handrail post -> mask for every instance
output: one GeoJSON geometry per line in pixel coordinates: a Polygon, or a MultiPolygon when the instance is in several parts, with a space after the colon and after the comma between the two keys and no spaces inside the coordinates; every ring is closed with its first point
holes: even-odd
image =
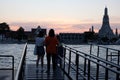
{"type": "MultiPolygon", "coordinates": [[[[86,67],[87,61],[85,57],[84,64],[84,76],[86,76],[86,67]]],[[[85,77],[84,80],[86,80],[85,77]]],[[[86,58],[86,55],[85,56],[86,58]]]]}
{"type": "MultiPolygon", "coordinates": [[[[119,80],[120,74],[119,69],[120,71],[120,66],[115,63],[111,62],[107,59],[109,59],[109,53],[112,49],[113,50],[115,49],[105,48],[107,47],[98,46],[97,51],[97,56],[93,54],[92,53],[92,45],[90,45],[90,53],[86,53],[73,49],[69,47],[65,46],[66,50],[68,50],[64,55],[64,66],[66,69],[65,73],[66,73],[70,79],[73,79],[71,75],[69,75],[67,74],[71,74],[70,71],[70,70],[74,70],[76,73],[75,78],[74,76],[75,80],[78,80],[80,76],[80,79],[87,80],[99,80],[99,76],[101,76],[100,73],[100,69],[101,71],[104,67],[104,73],[105,73],[104,77],[102,74],[102,78],[103,76],[105,80],[108,80],[109,78],[109,72],[111,72],[117,76],[113,76],[112,78],[118,80],[119,80]],[[105,58],[101,58],[100,54],[101,48],[104,48],[106,51],[105,58]],[[83,68],[80,64],[79,66],[79,60],[80,60],[82,59],[84,60],[84,64],[83,68]],[[75,54],[75,62],[73,62],[71,56],[72,58],[72,54],[75,54]],[[92,72],[92,68],[93,70],[95,66],[96,70],[93,72],[95,73],[97,74],[91,74],[92,72]],[[68,71],[67,73],[67,69],[65,65],[68,65],[68,71]],[[113,66],[113,68],[112,68],[109,66],[113,66]],[[65,58],[65,54],[67,54],[66,56],[65,58]],[[95,64],[95,65],[96,66],[93,65],[95,64]]],[[[118,63],[120,59],[120,57],[118,57],[118,62],[116,63],[120,64],[120,63],[118,63]]],[[[119,53],[118,51],[118,56],[120,56],[120,52],[118,49],[119,53]]],[[[115,51],[117,51],[116,49],[115,51]]]]}
{"type": "Polygon", "coordinates": [[[64,61],[63,70],[65,70],[65,59],[66,55],[65,57],[66,53],[66,45],[65,47],[64,51],[65,49],[64,54],[64,61]]]}
{"type": "Polygon", "coordinates": [[[68,76],[70,74],[70,70],[71,62],[71,49],[70,47],[69,57],[69,61],[68,72],[68,76]]]}
{"type": "MultiPolygon", "coordinates": [[[[108,80],[108,69],[106,67],[105,71],[105,80],[108,80]]],[[[108,61],[108,47],[106,50],[106,61],[108,61]]],[[[106,62],[106,66],[108,65],[106,62]]]]}
{"type": "Polygon", "coordinates": [[[12,65],[12,80],[14,80],[14,57],[12,57],[12,62],[13,60],[12,65]]]}
{"type": "MultiPolygon", "coordinates": [[[[96,80],[98,80],[99,74],[99,64],[97,64],[96,76],[96,80]]],[[[98,45],[97,56],[98,58],[99,56],[99,47],[98,45]]],[[[99,60],[96,61],[99,62],[99,60]]]]}
{"type": "Polygon", "coordinates": [[[119,60],[120,62],[120,51],[118,51],[118,57],[117,64],[120,65],[119,60]]]}
{"type": "MultiPolygon", "coordinates": [[[[120,56],[120,51],[118,51],[118,59],[117,63],[119,66],[120,56]]],[[[120,79],[119,78],[119,74],[116,74],[116,80],[120,79]]],[[[117,69],[119,72],[120,70],[119,68],[118,68],[117,69]]]]}
{"type": "Polygon", "coordinates": [[[110,54],[110,60],[112,63],[112,51],[110,54]]]}
{"type": "MultiPolygon", "coordinates": [[[[80,55],[76,54],[76,80],[78,80],[79,70],[79,56],[80,55]]],[[[77,52],[76,51],[76,53],[77,53],[77,52]]]]}
{"type": "Polygon", "coordinates": [[[88,80],[90,80],[90,67],[91,63],[90,65],[90,60],[88,60],[88,80]]]}
{"type": "MultiPolygon", "coordinates": [[[[88,60],[88,80],[90,80],[90,64],[91,66],[90,60],[88,60]]],[[[90,54],[91,56],[92,50],[92,44],[90,44],[90,54]]],[[[90,58],[92,57],[88,57],[90,58]]]]}
{"type": "Polygon", "coordinates": [[[92,44],[90,44],[90,56],[92,52],[92,44]]]}

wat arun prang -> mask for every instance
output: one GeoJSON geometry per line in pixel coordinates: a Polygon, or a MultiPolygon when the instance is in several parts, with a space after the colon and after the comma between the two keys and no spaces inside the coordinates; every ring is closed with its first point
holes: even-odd
{"type": "Polygon", "coordinates": [[[105,37],[109,39],[111,39],[115,37],[115,36],[110,26],[109,21],[108,11],[107,6],[104,11],[103,21],[101,29],[100,29],[98,34],[100,38],[104,38],[105,37]]]}

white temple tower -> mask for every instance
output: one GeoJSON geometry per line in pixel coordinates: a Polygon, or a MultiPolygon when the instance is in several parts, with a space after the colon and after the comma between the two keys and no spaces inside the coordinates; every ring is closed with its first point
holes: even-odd
{"type": "Polygon", "coordinates": [[[101,29],[100,29],[98,34],[100,38],[105,37],[107,37],[109,39],[114,38],[112,37],[116,37],[115,36],[111,28],[110,29],[109,19],[107,6],[104,11],[103,21],[101,29]]]}

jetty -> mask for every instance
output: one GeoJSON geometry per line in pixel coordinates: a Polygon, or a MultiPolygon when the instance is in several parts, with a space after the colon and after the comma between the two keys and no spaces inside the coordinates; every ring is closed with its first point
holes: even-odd
{"type": "MultiPolygon", "coordinates": [[[[54,72],[51,67],[51,69],[50,73],[45,72],[47,71],[42,71],[42,68],[36,69],[36,64],[31,63],[28,63],[27,58],[27,43],[26,43],[23,50],[22,55],[18,68],[15,75],[14,70],[14,57],[12,56],[5,56],[7,57],[11,57],[13,61],[12,64],[12,68],[7,70],[10,70],[12,71],[11,76],[12,74],[11,80],[120,80],[120,50],[118,50],[97,45],[90,45],[89,53],[87,53],[77,50],[66,45],[63,45],[64,50],[63,52],[63,56],[58,56],[58,60],[61,62],[57,64],[57,68],[54,72]],[[96,55],[91,52],[94,52],[92,48],[96,48],[96,55]],[[101,51],[104,55],[104,58],[101,57],[101,51]],[[104,49],[104,54],[103,52],[104,49]]],[[[46,64],[44,64],[44,70],[47,68],[46,64]]],[[[1,70],[5,70],[7,69],[0,69],[1,70]]],[[[4,56],[0,56],[1,57],[6,57],[4,56]]]]}

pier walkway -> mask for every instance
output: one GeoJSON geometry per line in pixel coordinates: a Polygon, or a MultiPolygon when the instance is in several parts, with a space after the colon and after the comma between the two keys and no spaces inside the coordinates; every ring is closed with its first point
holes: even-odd
{"type": "MultiPolygon", "coordinates": [[[[120,80],[120,50],[113,49],[97,45],[87,45],[91,47],[89,47],[89,53],[82,52],[80,51],[65,45],[63,45],[63,56],[58,56],[58,59],[60,62],[57,66],[56,72],[51,69],[50,73],[46,73],[46,64],[44,64],[44,71],[42,71],[40,67],[37,70],[35,64],[28,64],[26,59],[27,49],[27,44],[25,44],[25,45],[20,62],[18,68],[18,69],[15,75],[15,79],[14,76],[11,78],[14,80],[120,80]],[[101,54],[104,54],[104,57],[101,57],[101,54]],[[93,52],[95,53],[97,54],[93,54],[93,52]],[[93,49],[94,48],[96,49],[93,49]]],[[[13,72],[13,76],[14,74],[14,70],[13,72]]],[[[14,65],[13,66],[14,68],[14,65]]],[[[13,70],[13,67],[12,69],[13,70]]]]}
{"type": "Polygon", "coordinates": [[[44,65],[44,67],[42,70],[40,67],[37,69],[36,70],[36,65],[34,64],[27,64],[26,67],[25,74],[25,78],[23,79],[28,80],[69,80],[69,79],[59,67],[57,66],[56,70],[54,71],[51,69],[50,73],[47,73],[46,71],[47,67],[46,69],[47,65],[44,65]]]}

